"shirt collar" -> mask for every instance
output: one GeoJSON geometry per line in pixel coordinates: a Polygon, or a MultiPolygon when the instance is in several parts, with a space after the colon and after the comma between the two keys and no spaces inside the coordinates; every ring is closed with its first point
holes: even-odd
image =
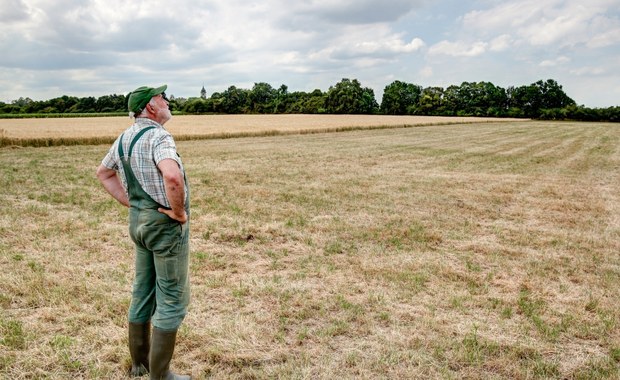
{"type": "Polygon", "coordinates": [[[155,121],[151,119],[147,118],[140,117],[135,119],[135,123],[141,127],[141,128],[149,126],[154,126],[159,128],[163,128],[163,126],[155,121]]]}

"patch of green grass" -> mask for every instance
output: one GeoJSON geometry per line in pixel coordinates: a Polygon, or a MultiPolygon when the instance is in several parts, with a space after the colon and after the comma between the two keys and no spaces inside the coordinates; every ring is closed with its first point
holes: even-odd
{"type": "Polygon", "coordinates": [[[336,298],[336,302],[339,307],[343,310],[349,313],[352,317],[356,317],[360,316],[364,313],[364,309],[361,305],[348,301],[343,295],[339,294],[336,298]]]}
{"type": "Polygon", "coordinates": [[[416,294],[425,289],[429,278],[427,273],[418,271],[411,269],[404,268],[400,269],[396,269],[386,270],[381,273],[381,276],[388,281],[398,284],[402,289],[416,294]]]}
{"type": "Polygon", "coordinates": [[[508,319],[512,318],[513,314],[513,310],[510,306],[506,306],[501,310],[501,314],[500,314],[503,319],[508,319]]]}
{"type": "Polygon", "coordinates": [[[6,294],[0,293],[0,308],[7,308],[9,307],[11,302],[11,298],[7,295],[6,294]]]}
{"type": "Polygon", "coordinates": [[[206,252],[203,251],[191,252],[193,257],[196,261],[196,264],[192,264],[201,269],[214,270],[221,270],[226,269],[228,265],[225,259],[221,256],[206,252]]]}
{"type": "Polygon", "coordinates": [[[342,254],[346,252],[345,244],[338,240],[334,240],[336,241],[331,241],[326,244],[324,250],[323,250],[325,255],[327,256],[336,255],[342,254]]]}
{"type": "Polygon", "coordinates": [[[26,348],[26,335],[23,327],[23,323],[17,320],[9,319],[8,320],[0,317],[0,344],[12,349],[22,350],[26,348]]]}
{"type": "Polygon", "coordinates": [[[537,357],[530,365],[535,377],[541,379],[560,379],[561,375],[559,364],[557,362],[545,360],[541,357],[537,357]]]}
{"type": "Polygon", "coordinates": [[[547,339],[555,342],[561,333],[566,332],[572,323],[573,317],[569,315],[563,315],[559,317],[560,321],[556,323],[547,322],[543,317],[546,307],[545,302],[541,299],[533,299],[527,290],[522,290],[519,297],[518,303],[519,311],[531,320],[538,331],[540,333],[547,339]]]}
{"type": "Polygon", "coordinates": [[[465,336],[461,342],[462,355],[465,362],[468,366],[479,366],[488,358],[497,356],[499,352],[499,347],[497,344],[486,339],[481,338],[478,333],[478,328],[475,324],[469,333],[465,336]]]}
{"type": "Polygon", "coordinates": [[[56,353],[59,358],[60,362],[65,369],[70,372],[81,370],[86,367],[81,360],[76,358],[72,349],[76,344],[75,339],[64,335],[56,335],[51,339],[50,344],[56,353]]]}
{"type": "Polygon", "coordinates": [[[303,327],[297,332],[296,337],[296,343],[299,345],[303,344],[306,341],[310,338],[310,332],[308,328],[309,327],[303,327]]]}
{"type": "Polygon", "coordinates": [[[413,246],[433,247],[442,242],[442,236],[436,232],[429,230],[424,224],[419,221],[413,221],[405,220],[401,218],[389,220],[384,226],[378,226],[363,230],[358,233],[364,239],[370,238],[383,244],[386,248],[400,250],[407,249],[413,246]]]}
{"type": "Polygon", "coordinates": [[[620,373],[620,367],[617,360],[610,356],[610,357],[599,358],[590,360],[579,368],[572,374],[571,378],[578,380],[594,380],[615,379],[619,377],[620,373]]]}
{"type": "Polygon", "coordinates": [[[29,261],[27,265],[33,272],[41,274],[42,273],[46,270],[45,269],[43,265],[35,261],[29,261]]]}
{"type": "Polygon", "coordinates": [[[237,286],[232,289],[232,295],[236,298],[240,300],[241,300],[246,297],[250,294],[250,286],[241,282],[237,286]]]}
{"type": "Polygon", "coordinates": [[[289,228],[302,228],[307,226],[308,225],[308,221],[304,215],[297,215],[297,216],[290,218],[286,220],[285,226],[289,228]]]}
{"type": "Polygon", "coordinates": [[[334,337],[342,335],[345,335],[350,332],[351,328],[350,324],[343,320],[337,319],[332,321],[318,333],[320,336],[329,337],[334,337]]]}
{"type": "Polygon", "coordinates": [[[216,274],[212,275],[209,275],[205,280],[205,285],[207,288],[214,289],[224,288],[228,286],[229,283],[227,274],[216,274]]]}
{"type": "Polygon", "coordinates": [[[57,351],[65,350],[70,348],[75,343],[75,339],[71,337],[63,335],[55,335],[50,341],[50,345],[57,351]]]}

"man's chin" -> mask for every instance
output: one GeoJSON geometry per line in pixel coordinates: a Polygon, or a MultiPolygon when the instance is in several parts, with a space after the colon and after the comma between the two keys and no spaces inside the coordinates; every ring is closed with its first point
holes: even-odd
{"type": "Polygon", "coordinates": [[[163,125],[172,118],[171,112],[169,111],[165,112],[167,113],[162,113],[161,118],[161,123],[159,124],[163,125]]]}

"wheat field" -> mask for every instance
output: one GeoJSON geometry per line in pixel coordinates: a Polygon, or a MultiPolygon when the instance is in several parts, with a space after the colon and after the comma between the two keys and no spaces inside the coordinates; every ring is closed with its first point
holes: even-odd
{"type": "MultiPolygon", "coordinates": [[[[514,119],[497,119],[473,117],[390,116],[380,115],[310,115],[291,114],[287,115],[181,115],[174,116],[165,127],[180,140],[195,138],[213,138],[273,134],[307,133],[313,131],[322,132],[332,130],[363,129],[385,127],[434,125],[496,121],[514,121],[514,119]]],[[[17,141],[33,139],[63,139],[67,140],[114,139],[132,123],[133,119],[126,117],[80,117],[78,118],[42,118],[20,119],[0,119],[0,137],[17,141]]]]}
{"type": "MultiPolygon", "coordinates": [[[[191,266],[192,299],[188,315],[180,332],[172,369],[202,379],[616,379],[620,377],[620,195],[620,129],[614,124],[519,121],[357,130],[343,132],[182,141],[178,142],[192,189],[191,266]]],[[[109,145],[44,147],[8,147],[0,149],[0,184],[2,188],[0,226],[0,379],[117,379],[128,378],[127,315],[133,271],[132,245],[127,232],[127,210],[114,203],[97,182],[93,173],[109,145]]]]}

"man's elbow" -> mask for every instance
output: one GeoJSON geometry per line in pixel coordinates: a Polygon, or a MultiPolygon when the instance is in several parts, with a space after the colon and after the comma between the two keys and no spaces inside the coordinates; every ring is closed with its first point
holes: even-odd
{"type": "Polygon", "coordinates": [[[164,173],[163,177],[165,184],[166,184],[173,187],[181,187],[183,184],[183,177],[181,172],[180,171],[176,172],[173,171],[171,172],[164,173]]]}
{"type": "Polygon", "coordinates": [[[113,170],[109,169],[102,165],[100,165],[97,169],[95,174],[99,181],[103,183],[106,179],[110,178],[115,172],[113,170]]]}

